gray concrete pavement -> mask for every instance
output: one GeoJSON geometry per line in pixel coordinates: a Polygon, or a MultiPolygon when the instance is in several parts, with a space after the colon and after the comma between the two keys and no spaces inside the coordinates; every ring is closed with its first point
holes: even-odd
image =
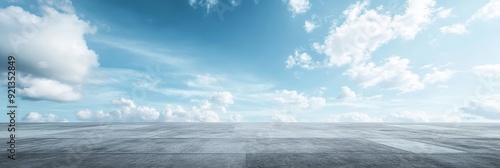
{"type": "MultiPolygon", "coordinates": [[[[20,123],[17,128],[16,161],[7,160],[7,151],[1,152],[0,167],[500,167],[500,124],[455,123],[451,124],[439,123],[421,124],[381,123],[20,123]]],[[[3,141],[7,141],[7,131],[2,131],[0,137],[3,141]]]]}

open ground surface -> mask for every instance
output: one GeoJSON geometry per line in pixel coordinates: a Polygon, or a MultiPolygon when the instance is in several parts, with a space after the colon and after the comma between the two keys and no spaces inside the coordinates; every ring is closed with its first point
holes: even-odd
{"type": "Polygon", "coordinates": [[[0,167],[500,167],[500,124],[445,123],[422,124],[379,123],[20,123],[17,128],[16,141],[16,161],[7,160],[6,144],[8,133],[4,130],[0,136],[4,142],[2,147],[0,167]]]}

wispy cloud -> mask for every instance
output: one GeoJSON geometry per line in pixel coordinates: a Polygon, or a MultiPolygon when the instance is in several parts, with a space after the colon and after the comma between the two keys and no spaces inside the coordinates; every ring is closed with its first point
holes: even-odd
{"type": "Polygon", "coordinates": [[[500,1],[496,0],[490,0],[488,3],[474,13],[468,20],[463,23],[458,23],[448,26],[444,26],[440,28],[441,33],[460,34],[464,34],[468,32],[467,27],[468,26],[474,21],[480,20],[485,21],[491,20],[493,19],[500,18],[500,1]]]}
{"type": "Polygon", "coordinates": [[[145,58],[152,62],[168,65],[170,67],[174,67],[178,69],[185,69],[189,67],[194,62],[188,58],[179,56],[172,56],[172,51],[167,50],[165,49],[160,49],[165,47],[156,46],[153,44],[137,41],[117,38],[109,37],[107,38],[98,38],[92,39],[92,41],[98,43],[117,48],[121,50],[127,51],[133,54],[138,57],[145,58]]]}

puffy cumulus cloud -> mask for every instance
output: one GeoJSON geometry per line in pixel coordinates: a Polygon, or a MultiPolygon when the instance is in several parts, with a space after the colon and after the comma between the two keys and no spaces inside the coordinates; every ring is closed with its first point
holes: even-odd
{"type": "Polygon", "coordinates": [[[121,98],[117,100],[113,100],[112,103],[118,107],[118,108],[110,113],[110,116],[114,117],[113,118],[113,120],[124,121],[152,121],[157,120],[160,114],[157,110],[151,107],[143,106],[138,106],[131,100],[123,98],[121,98]]]}
{"type": "Polygon", "coordinates": [[[472,68],[472,72],[478,76],[483,77],[487,77],[491,78],[492,77],[496,77],[496,78],[500,77],[500,64],[489,64],[485,65],[479,65],[475,66],[472,68]]]}
{"type": "Polygon", "coordinates": [[[56,115],[52,114],[45,114],[45,115],[35,112],[30,112],[24,116],[22,120],[24,121],[31,122],[65,122],[68,120],[64,119],[59,119],[56,115]]]}
{"type": "Polygon", "coordinates": [[[287,69],[292,68],[295,66],[298,66],[302,68],[310,70],[315,68],[320,64],[312,61],[312,57],[307,53],[303,52],[304,53],[300,53],[297,49],[294,54],[295,55],[290,55],[285,63],[286,63],[286,67],[287,69]]]}
{"type": "Polygon", "coordinates": [[[221,92],[216,92],[208,99],[194,101],[200,103],[200,105],[189,107],[184,107],[180,105],[167,105],[161,114],[160,121],[186,122],[208,122],[229,121],[233,121],[237,122],[242,120],[242,117],[238,115],[232,115],[220,117],[219,114],[226,113],[226,107],[229,105],[234,103],[233,97],[231,93],[226,91],[221,92]]]}
{"type": "Polygon", "coordinates": [[[314,29],[318,28],[317,27],[316,23],[312,22],[313,21],[306,20],[304,24],[304,29],[307,31],[305,32],[311,33],[314,29]]]}
{"type": "Polygon", "coordinates": [[[444,82],[448,80],[453,76],[455,72],[450,70],[443,70],[441,71],[435,68],[434,68],[432,73],[429,73],[425,74],[424,78],[422,81],[422,82],[431,84],[433,83],[440,82],[444,82]]]}
{"type": "Polygon", "coordinates": [[[392,23],[393,28],[397,35],[401,37],[406,40],[413,39],[417,33],[423,29],[423,25],[427,24],[427,23],[431,22],[431,18],[435,11],[438,11],[434,8],[435,0],[407,0],[408,6],[404,14],[400,15],[394,15],[392,23]]]}
{"type": "Polygon", "coordinates": [[[478,99],[474,99],[470,100],[463,106],[459,108],[459,111],[472,115],[481,117],[486,119],[499,120],[500,120],[500,94],[490,94],[483,96],[478,99]]]}
{"type": "Polygon", "coordinates": [[[307,31],[305,32],[311,33],[314,29],[318,28],[317,27],[316,23],[312,22],[313,21],[306,20],[304,24],[304,29],[307,31]]]}
{"type": "Polygon", "coordinates": [[[24,97],[34,99],[40,99],[60,101],[73,101],[79,99],[78,88],[70,88],[73,86],[78,86],[83,83],[86,76],[90,73],[92,69],[99,66],[97,54],[86,45],[85,35],[94,33],[97,30],[86,21],[80,19],[74,11],[70,1],[40,1],[40,10],[39,15],[31,13],[20,7],[12,6],[0,9],[0,33],[5,39],[0,42],[0,55],[4,58],[10,54],[15,54],[18,70],[24,74],[32,76],[31,80],[25,80],[25,89],[24,97]],[[63,93],[65,98],[56,98],[47,91],[42,91],[44,89],[36,85],[54,84],[63,88],[68,93],[63,93]]]}
{"type": "Polygon", "coordinates": [[[408,0],[406,10],[399,14],[393,14],[377,9],[368,9],[369,1],[358,2],[349,6],[343,13],[345,21],[338,26],[335,23],[331,28],[323,43],[313,43],[312,48],[319,53],[326,55],[326,60],[323,61],[322,65],[308,64],[315,61],[306,59],[302,65],[297,56],[289,56],[287,62],[287,68],[297,65],[305,69],[313,69],[310,67],[325,67],[349,65],[349,68],[343,74],[348,76],[355,81],[361,86],[365,88],[377,85],[382,88],[397,90],[403,92],[409,92],[419,90],[424,88],[425,84],[420,80],[420,76],[410,71],[409,60],[395,56],[390,57],[385,59],[385,63],[379,67],[374,63],[369,61],[373,52],[393,39],[400,38],[404,40],[411,40],[429,24],[433,19],[437,15],[445,9],[441,8],[434,8],[435,0],[408,0]]]}
{"type": "Polygon", "coordinates": [[[88,109],[83,109],[85,110],[81,110],[76,113],[78,119],[83,120],[91,120],[89,119],[93,118],[93,114],[92,111],[91,111],[88,109]]]}
{"type": "Polygon", "coordinates": [[[313,15],[310,20],[306,20],[304,23],[304,29],[305,29],[307,33],[309,33],[313,32],[313,30],[319,27],[320,27],[320,23],[321,21],[317,15],[313,15]]]}
{"type": "Polygon", "coordinates": [[[83,109],[85,110],[81,110],[76,113],[77,119],[84,121],[94,121],[111,120],[112,118],[112,116],[110,116],[110,113],[103,113],[105,112],[101,110],[95,111],[97,112],[92,112],[92,111],[88,109],[83,109]]]}
{"type": "Polygon", "coordinates": [[[201,105],[199,106],[194,106],[190,108],[185,108],[179,105],[167,105],[163,112],[162,111],[162,116],[165,121],[184,122],[219,122],[220,120],[219,115],[214,111],[213,110],[211,104],[207,101],[203,101],[201,105]]]}
{"type": "Polygon", "coordinates": [[[78,89],[73,86],[68,85],[55,80],[48,79],[44,78],[34,78],[30,76],[25,77],[20,77],[19,80],[20,85],[19,94],[26,98],[30,99],[43,100],[48,100],[60,102],[67,102],[79,100],[81,96],[78,89]]]}
{"type": "Polygon", "coordinates": [[[293,106],[300,108],[313,108],[323,106],[326,102],[325,98],[319,97],[308,97],[303,94],[305,93],[298,93],[297,91],[293,90],[275,90],[274,100],[282,104],[285,104],[293,106]]]}
{"type": "Polygon", "coordinates": [[[296,117],[280,114],[276,114],[272,116],[271,119],[274,122],[296,122],[298,121],[294,118],[296,117]]]}
{"type": "Polygon", "coordinates": [[[440,30],[442,33],[455,34],[463,34],[468,32],[464,24],[459,23],[457,24],[456,24],[448,26],[441,27],[440,30]]]}
{"type": "Polygon", "coordinates": [[[97,57],[96,53],[87,47],[84,35],[95,32],[95,29],[90,26],[86,21],[81,20],[73,13],[60,13],[56,9],[46,6],[42,8],[42,16],[38,16],[25,11],[19,7],[11,6],[4,9],[0,9],[0,26],[2,26],[1,34],[5,35],[9,40],[4,40],[0,47],[3,56],[13,52],[16,55],[20,70],[31,74],[63,81],[77,83],[81,82],[91,69],[98,66],[97,57]]]}
{"type": "Polygon", "coordinates": [[[341,94],[338,96],[337,97],[338,99],[347,100],[354,100],[358,98],[358,95],[348,87],[346,86],[342,86],[341,89],[341,94]]]}
{"type": "Polygon", "coordinates": [[[328,66],[336,65],[341,66],[353,62],[360,62],[369,58],[369,54],[377,49],[381,45],[393,38],[393,30],[390,29],[391,16],[379,15],[375,10],[368,10],[367,12],[365,8],[368,4],[367,0],[366,2],[354,4],[344,11],[344,15],[346,16],[346,21],[341,26],[332,28],[329,34],[325,39],[324,44],[315,48],[317,48],[328,57],[328,66]]]}
{"type": "Polygon", "coordinates": [[[217,103],[225,105],[233,104],[234,102],[233,97],[231,93],[227,91],[223,91],[221,92],[217,92],[213,93],[213,94],[210,99],[212,103],[217,103]]]}
{"type": "Polygon", "coordinates": [[[327,57],[327,65],[331,66],[335,65],[340,66],[352,63],[357,63],[370,59],[371,53],[394,38],[400,37],[406,40],[413,39],[417,33],[419,33],[427,23],[431,22],[431,17],[436,10],[433,7],[436,1],[432,0],[408,0],[408,6],[403,14],[391,16],[390,14],[382,13],[372,9],[366,9],[370,1],[358,2],[348,7],[343,13],[346,19],[340,26],[332,26],[329,34],[325,39],[324,44],[316,44],[315,49],[321,53],[324,53],[327,57]]]}
{"type": "Polygon", "coordinates": [[[76,113],[78,119],[84,121],[94,121],[98,120],[113,121],[155,121],[159,118],[160,114],[155,108],[144,106],[137,106],[133,100],[122,98],[111,101],[113,102],[111,103],[116,106],[116,109],[108,113],[103,112],[102,110],[94,112],[87,109],[81,110],[76,113]]]}
{"type": "Polygon", "coordinates": [[[382,122],[382,119],[378,118],[371,117],[371,116],[365,113],[355,112],[349,112],[351,113],[346,113],[334,116],[327,121],[332,122],[382,122]]]}
{"type": "Polygon", "coordinates": [[[378,66],[372,62],[365,64],[355,65],[346,71],[344,74],[350,77],[354,80],[359,83],[359,85],[365,88],[377,85],[384,88],[401,91],[402,92],[409,92],[417,90],[423,89],[425,85],[420,81],[420,77],[409,70],[409,59],[403,59],[397,56],[393,56],[386,59],[384,65],[378,66]]]}
{"type": "Polygon", "coordinates": [[[305,13],[310,9],[311,5],[309,1],[310,0],[284,0],[287,2],[288,6],[288,10],[293,13],[293,15],[305,13]]]}
{"type": "Polygon", "coordinates": [[[500,17],[500,1],[498,0],[490,0],[487,4],[477,11],[474,14],[471,19],[472,20],[489,20],[493,19],[498,18],[500,17]]]}

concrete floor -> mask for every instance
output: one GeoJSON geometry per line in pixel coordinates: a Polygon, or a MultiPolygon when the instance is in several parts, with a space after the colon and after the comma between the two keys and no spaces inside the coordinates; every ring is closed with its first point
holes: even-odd
{"type": "MultiPolygon", "coordinates": [[[[500,124],[443,124],[357,123],[106,123],[20,123],[17,128],[17,148],[16,161],[7,160],[7,145],[3,143],[0,162],[0,167],[387,167],[500,167],[500,124]]],[[[0,136],[2,142],[7,140],[8,133],[4,129],[0,136]]]]}

